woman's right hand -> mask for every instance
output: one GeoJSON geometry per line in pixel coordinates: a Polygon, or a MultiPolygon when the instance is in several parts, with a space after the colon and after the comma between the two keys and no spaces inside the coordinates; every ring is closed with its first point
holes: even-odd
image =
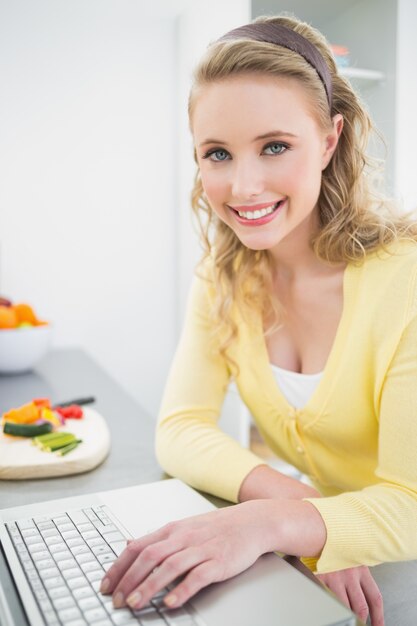
{"type": "Polygon", "coordinates": [[[316,577],[327,587],[349,608],[365,623],[370,615],[372,626],[384,626],[383,601],[381,593],[375,581],[372,576],[368,567],[364,566],[360,566],[323,574],[316,574],[316,577]]]}

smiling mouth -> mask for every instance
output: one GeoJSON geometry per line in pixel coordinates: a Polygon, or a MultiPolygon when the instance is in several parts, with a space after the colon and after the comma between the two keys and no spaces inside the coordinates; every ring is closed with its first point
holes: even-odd
{"type": "Polygon", "coordinates": [[[239,211],[231,207],[234,212],[240,217],[247,220],[254,221],[265,217],[275,212],[283,203],[285,199],[283,199],[273,204],[264,208],[253,211],[249,211],[243,212],[244,211],[239,211]]]}

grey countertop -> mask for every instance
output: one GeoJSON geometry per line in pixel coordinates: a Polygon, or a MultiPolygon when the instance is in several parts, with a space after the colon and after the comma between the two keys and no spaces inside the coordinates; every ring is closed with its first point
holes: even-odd
{"type": "Polygon", "coordinates": [[[0,375],[0,414],[11,408],[29,401],[35,397],[48,397],[55,403],[93,395],[97,400],[92,406],[106,419],[111,435],[111,449],[109,455],[101,465],[87,473],[57,478],[22,480],[0,480],[0,509],[40,501],[133,485],[162,479],[164,474],[158,465],[154,453],[154,435],[155,421],[88,355],[82,349],[64,349],[53,351],[46,356],[33,372],[16,375],[0,375]]]}

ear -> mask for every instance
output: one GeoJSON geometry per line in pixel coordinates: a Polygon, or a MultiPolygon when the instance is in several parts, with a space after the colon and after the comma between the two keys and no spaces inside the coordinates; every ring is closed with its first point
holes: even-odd
{"type": "Polygon", "coordinates": [[[322,159],[322,171],[326,168],[330,161],[333,154],[336,149],[343,127],[343,116],[340,114],[336,114],[332,119],[332,130],[325,136],[324,147],[324,151],[322,159]]]}

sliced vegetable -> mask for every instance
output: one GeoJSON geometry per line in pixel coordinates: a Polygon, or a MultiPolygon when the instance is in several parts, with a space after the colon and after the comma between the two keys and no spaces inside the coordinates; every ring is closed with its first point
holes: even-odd
{"type": "Polygon", "coordinates": [[[35,403],[31,402],[21,406],[17,408],[13,408],[7,412],[2,416],[5,421],[17,422],[15,423],[29,424],[34,422],[40,417],[39,413],[39,409],[35,403]]]}
{"type": "Polygon", "coordinates": [[[80,443],[82,443],[82,440],[77,440],[61,448],[57,451],[57,455],[60,456],[66,455],[69,452],[76,448],[79,444],[80,443]]]}
{"type": "Polygon", "coordinates": [[[26,424],[13,422],[9,421],[5,421],[4,424],[3,431],[5,434],[22,437],[34,437],[51,432],[53,428],[52,423],[36,424],[26,424]]]}

